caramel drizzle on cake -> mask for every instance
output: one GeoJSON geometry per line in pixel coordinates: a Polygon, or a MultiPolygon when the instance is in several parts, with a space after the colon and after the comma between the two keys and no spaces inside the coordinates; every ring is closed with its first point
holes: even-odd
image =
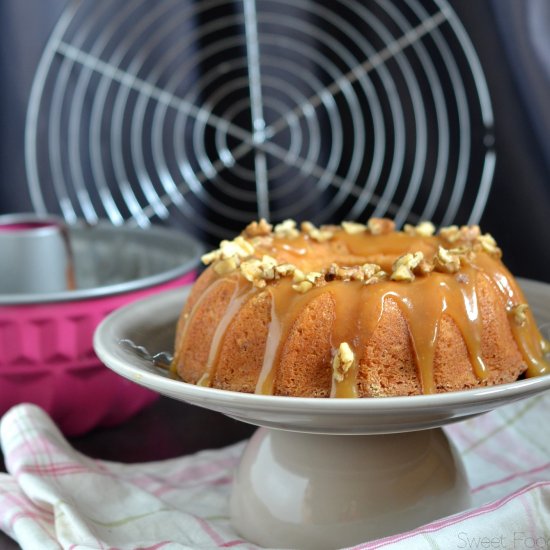
{"type": "Polygon", "coordinates": [[[222,294],[224,310],[220,318],[212,322],[211,342],[204,371],[199,378],[191,381],[209,387],[216,378],[221,349],[229,328],[242,306],[268,307],[265,344],[260,372],[245,390],[261,394],[273,394],[279,383],[277,370],[282,354],[295,353],[311,354],[313,365],[320,350],[289,350],[294,344],[288,341],[297,320],[319,301],[330,302],[330,307],[321,310],[330,326],[329,340],[331,363],[320,376],[329,377],[330,397],[356,397],[363,382],[361,365],[369,359],[369,343],[387,309],[398,307],[407,324],[420,386],[418,393],[430,394],[437,391],[434,358],[444,317],[452,318],[461,334],[475,375],[481,382],[489,376],[482,350],[482,317],[479,310],[479,293],[483,287],[494,290],[507,314],[510,329],[527,368],[526,376],[534,376],[549,373],[550,366],[544,355],[550,348],[541,335],[520,289],[500,260],[501,253],[492,236],[482,234],[477,226],[447,227],[435,234],[435,227],[428,221],[396,232],[390,219],[371,219],[365,224],[344,221],[341,226],[326,226],[318,228],[307,222],[299,229],[294,221],[288,220],[274,227],[263,220],[253,223],[235,240],[222,242],[219,249],[203,256],[205,263],[212,264],[211,273],[202,283],[205,287],[197,300],[188,304],[178,327],[174,371],[178,368],[182,349],[192,344],[193,335],[189,329],[198,310],[204,310],[212,290],[222,294]]]}

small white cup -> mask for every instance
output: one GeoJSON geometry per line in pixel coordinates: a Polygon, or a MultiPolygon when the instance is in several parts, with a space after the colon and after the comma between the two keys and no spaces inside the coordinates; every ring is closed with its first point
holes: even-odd
{"type": "Polygon", "coordinates": [[[68,291],[72,286],[72,270],[70,248],[67,229],[60,219],[53,217],[43,217],[32,214],[8,214],[0,217],[0,294],[36,294],[68,291]]]}

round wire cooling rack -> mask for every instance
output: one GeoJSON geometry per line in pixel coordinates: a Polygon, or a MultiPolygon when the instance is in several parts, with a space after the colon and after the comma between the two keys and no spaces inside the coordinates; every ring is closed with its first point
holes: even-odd
{"type": "Polygon", "coordinates": [[[495,161],[492,110],[486,82],[476,53],[458,17],[445,0],[163,0],[113,0],[109,2],[69,1],[48,42],[33,81],[26,124],[26,164],[33,205],[38,212],[59,212],[69,223],[81,218],[92,223],[101,218],[143,226],[165,220],[214,241],[236,231],[258,216],[274,221],[292,217],[318,223],[390,215],[400,224],[429,218],[440,224],[477,223],[483,211],[491,185],[495,161]]]}

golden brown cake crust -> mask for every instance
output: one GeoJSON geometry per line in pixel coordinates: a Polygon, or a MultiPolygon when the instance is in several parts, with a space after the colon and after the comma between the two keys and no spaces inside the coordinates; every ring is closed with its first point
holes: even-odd
{"type": "Polygon", "coordinates": [[[455,391],[481,386],[511,382],[526,372],[530,375],[545,374],[549,368],[543,356],[545,346],[518,286],[500,260],[500,251],[491,236],[482,234],[477,226],[442,228],[438,234],[429,222],[397,232],[390,220],[372,220],[364,225],[353,222],[319,228],[303,223],[300,231],[291,220],[273,228],[264,221],[249,226],[235,241],[223,241],[219,249],[203,257],[210,265],[195,283],[177,326],[173,369],[184,381],[232,391],[306,397],[384,397],[455,391]]]}

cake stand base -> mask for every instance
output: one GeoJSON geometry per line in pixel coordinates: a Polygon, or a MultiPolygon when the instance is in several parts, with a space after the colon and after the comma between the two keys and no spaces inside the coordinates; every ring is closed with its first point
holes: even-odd
{"type": "Polygon", "coordinates": [[[409,530],[436,519],[467,509],[470,505],[470,493],[461,461],[441,428],[396,434],[356,436],[319,435],[260,428],[254,435],[246,448],[235,479],[231,501],[231,513],[233,526],[241,536],[262,546],[282,548],[331,549],[347,546],[409,530]]]}

